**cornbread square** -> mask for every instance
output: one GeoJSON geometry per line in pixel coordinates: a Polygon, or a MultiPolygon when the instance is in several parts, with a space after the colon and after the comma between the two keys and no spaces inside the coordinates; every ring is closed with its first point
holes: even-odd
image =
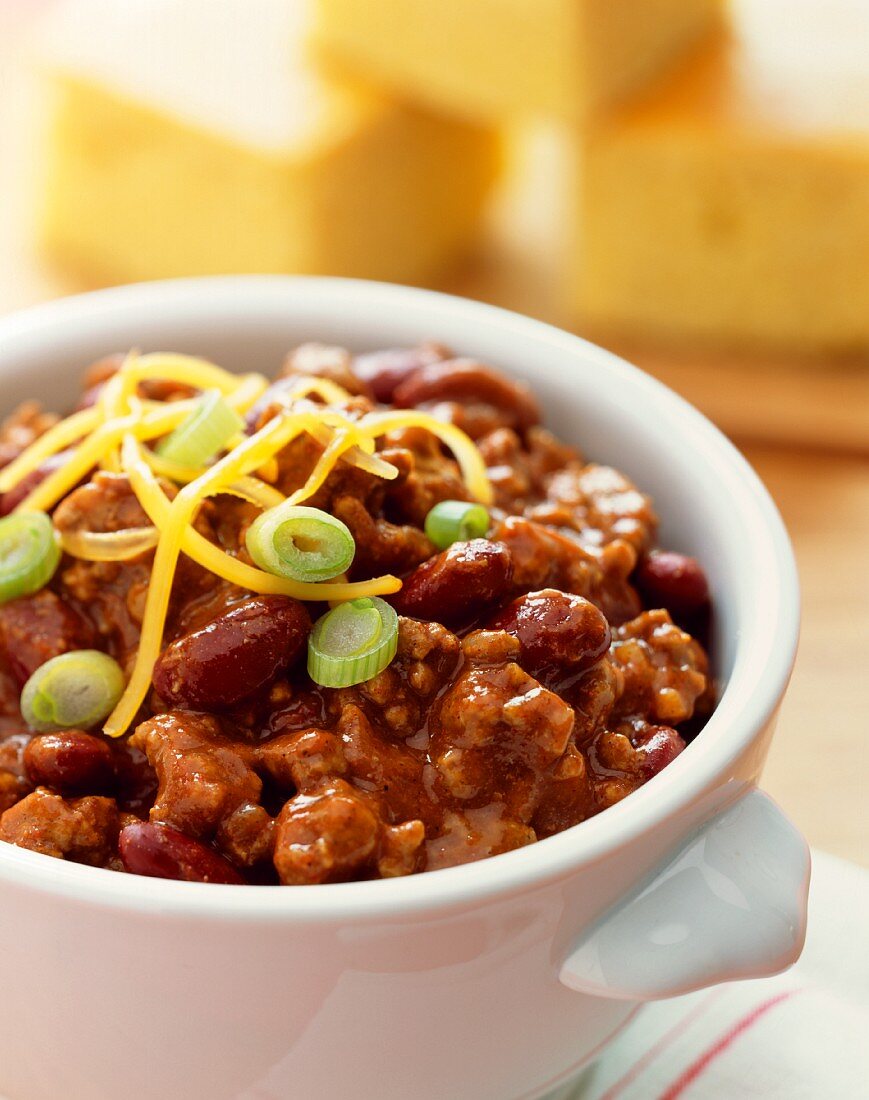
{"type": "Polygon", "coordinates": [[[499,166],[498,142],[493,132],[404,103],[365,86],[320,72],[305,56],[306,6],[281,0],[142,0],[121,4],[107,0],[70,0],[49,20],[43,46],[54,84],[53,116],[44,169],[45,187],[41,234],[46,251],[92,283],[229,272],[327,273],[408,282],[429,282],[466,247],[499,166]]]}
{"type": "Polygon", "coordinates": [[[489,119],[529,113],[544,113],[576,121],[639,90],[722,21],[723,0],[436,0],[375,0],[317,0],[316,38],[322,50],[355,71],[419,101],[475,118],[489,119]]]}
{"type": "Polygon", "coordinates": [[[861,0],[733,0],[733,35],[718,40],[648,97],[594,128],[583,143],[584,173],[580,198],[580,238],[574,259],[572,306],[593,327],[655,334],[859,354],[869,349],[869,7],[861,0]]]}

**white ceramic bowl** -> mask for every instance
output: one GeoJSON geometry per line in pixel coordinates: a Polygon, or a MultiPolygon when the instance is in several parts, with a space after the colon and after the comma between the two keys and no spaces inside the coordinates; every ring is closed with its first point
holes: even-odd
{"type": "Polygon", "coordinates": [[[722,435],[686,403],[638,370],[573,336],[491,307],[413,289],[341,280],[243,277],[135,286],[64,300],[0,320],[0,367],[4,407],[33,394],[60,408],[72,397],[83,364],[129,345],[203,353],[230,367],[273,371],[291,345],[314,338],[365,350],[433,338],[527,379],[541,398],[551,427],[595,458],[621,467],[653,495],[662,518],[662,544],[697,555],[709,572],[716,608],[715,658],[723,689],[717,709],[699,738],[665,771],[622,803],[562,834],[487,861],[406,879],[299,888],[237,888],[145,879],[60,862],[0,843],[0,911],[3,915],[3,995],[0,999],[0,1091],[17,1100],[148,1100],[157,1096],[202,1100],[376,1097],[380,1100],[514,1100],[539,1096],[566,1079],[624,1025],[638,1003],[726,980],[777,972],[796,960],[803,937],[809,857],[803,839],[756,786],[794,657],[798,631],[798,589],[791,549],[776,509],[751,469],[722,435]]]}

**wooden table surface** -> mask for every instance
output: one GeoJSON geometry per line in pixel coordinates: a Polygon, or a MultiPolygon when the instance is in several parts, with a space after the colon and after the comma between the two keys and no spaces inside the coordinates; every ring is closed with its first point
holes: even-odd
{"type": "MultiPolygon", "coordinates": [[[[780,356],[773,359],[631,347],[631,357],[695,402],[737,442],[768,487],[781,509],[795,546],[803,589],[803,629],[798,660],[765,775],[765,787],[785,808],[815,846],[869,866],[869,655],[869,367],[826,363],[804,364],[780,356]]],[[[557,305],[558,265],[552,260],[562,235],[557,203],[551,195],[553,135],[541,135],[532,142],[536,150],[505,192],[484,246],[446,288],[562,322],[557,305]]],[[[33,141],[30,94],[24,81],[15,80],[8,46],[18,7],[0,0],[0,313],[76,289],[42,264],[31,248],[27,208],[29,151],[33,141]]]]}

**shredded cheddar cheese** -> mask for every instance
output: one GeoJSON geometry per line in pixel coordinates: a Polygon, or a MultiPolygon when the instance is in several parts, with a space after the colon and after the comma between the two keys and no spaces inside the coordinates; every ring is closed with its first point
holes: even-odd
{"type": "Polygon", "coordinates": [[[438,437],[452,452],[459,465],[464,480],[472,494],[482,503],[488,505],[492,503],[493,497],[483,458],[471,439],[460,429],[454,425],[440,421],[423,412],[412,410],[399,410],[367,414],[360,422],[360,427],[374,438],[389,432],[410,427],[422,428],[438,437]]]}
{"type": "Polygon", "coordinates": [[[303,376],[275,394],[276,413],[253,434],[233,437],[221,458],[201,468],[191,469],[165,459],[145,444],[169,433],[199,407],[199,397],[160,402],[140,397],[139,383],[159,379],[200,390],[217,389],[240,415],[249,412],[265,392],[269,382],[260,374],[235,375],[207,361],[192,356],[163,352],[144,355],[131,351],[94,406],[71,415],[44,433],[0,474],[0,493],[11,490],[49,458],[75,445],[69,459],[45,477],[18,506],[18,511],[49,511],[96,467],[126,473],[132,490],[153,525],[114,532],[64,531],[59,534],[66,553],[90,561],[122,561],[154,549],[154,558],[137,653],[126,689],[103,729],[111,737],[121,736],[133,721],[150,688],[154,665],[161,652],[166,618],[179,556],[183,553],[205,569],[245,590],[335,604],[353,598],[389,595],[402,587],[399,578],[386,575],[364,581],[300,582],[266,572],[224,551],[194,528],[195,517],[204,500],[220,494],[235,495],[264,510],[288,501],[295,504],[316,495],[340,460],[387,481],[398,476],[398,469],[377,454],[377,441],[384,433],[415,426],[433,433],[454,455],[470,493],[485,504],[492,500],[484,463],[474,443],[459,429],[416,410],[373,412],[346,408],[353,395],[330,379],[303,376]],[[301,434],[310,436],[324,449],[305,482],[286,497],[270,483],[279,477],[278,453],[301,434]],[[159,478],[180,487],[173,500],[164,490],[159,478]]]}
{"type": "MultiPolygon", "coordinates": [[[[216,575],[242,588],[264,594],[281,594],[304,600],[343,601],[364,596],[387,595],[399,590],[401,582],[389,574],[368,581],[350,582],[299,582],[264,572],[231,556],[191,527],[185,532],[183,550],[185,554],[216,575]]],[[[168,520],[169,502],[147,464],[139,460],[136,440],[129,436],[123,444],[124,466],[144,510],[155,525],[162,529],[168,520]]]]}

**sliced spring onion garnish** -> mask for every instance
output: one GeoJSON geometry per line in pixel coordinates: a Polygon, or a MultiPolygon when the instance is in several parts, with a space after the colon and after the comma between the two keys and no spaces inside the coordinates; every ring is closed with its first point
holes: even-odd
{"type": "Polygon", "coordinates": [[[123,693],[125,684],[124,674],[116,661],[106,654],[96,650],[81,650],[65,653],[50,660],[38,668],[27,681],[21,694],[20,709],[25,720],[32,729],[43,732],[74,728],[87,729],[102,721],[111,711],[123,693]]]}
{"type": "Polygon", "coordinates": [[[188,467],[199,467],[204,465],[223,449],[228,442],[243,428],[243,422],[238,414],[227,402],[218,389],[208,391],[201,397],[199,407],[158,446],[157,453],[167,461],[188,467]]]}
{"type": "Polygon", "coordinates": [[[0,519],[0,603],[5,603],[15,598],[37,592],[50,580],[56,570],[61,554],[59,540],[49,516],[40,512],[19,512],[0,519]]]}
{"type": "Polygon", "coordinates": [[[444,550],[456,542],[482,537],[487,533],[490,525],[490,517],[486,508],[481,504],[462,501],[449,500],[440,502],[432,507],[425,519],[425,533],[438,549],[444,550]]]}
{"type": "Polygon", "coordinates": [[[247,549],[255,563],[262,569],[275,575],[301,581],[313,582],[329,580],[343,573],[353,561],[355,544],[352,534],[343,522],[318,509],[285,503],[264,512],[251,524],[246,533],[247,549]]]}
{"type": "Polygon", "coordinates": [[[342,604],[327,613],[316,622],[309,638],[307,668],[312,680],[324,687],[338,688],[351,686],[373,678],[390,664],[396,654],[398,637],[398,618],[394,609],[381,598],[356,598],[342,604]]]}

